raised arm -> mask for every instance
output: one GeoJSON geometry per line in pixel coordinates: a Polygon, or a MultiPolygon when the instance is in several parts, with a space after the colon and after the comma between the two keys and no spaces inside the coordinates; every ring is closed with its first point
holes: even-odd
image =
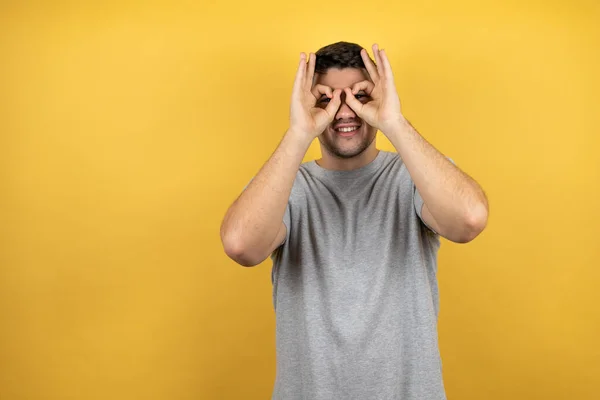
{"type": "Polygon", "coordinates": [[[313,139],[320,135],[332,121],[341,102],[340,96],[341,90],[334,91],[322,85],[312,86],[315,64],[315,57],[312,53],[307,64],[305,53],[301,54],[292,94],[290,113],[290,127],[274,152],[247,187],[228,209],[221,225],[220,234],[224,250],[231,259],[244,266],[255,266],[265,260],[283,241],[286,236],[286,230],[283,219],[293,184],[300,165],[313,139]],[[326,109],[315,107],[317,99],[323,94],[331,99],[326,109]]]}
{"type": "Polygon", "coordinates": [[[373,45],[373,50],[376,66],[368,56],[366,50],[362,50],[361,55],[371,79],[358,83],[352,88],[346,88],[346,102],[360,117],[372,126],[377,127],[393,144],[407,168],[424,203],[421,212],[421,216],[424,222],[442,236],[454,242],[465,243],[474,239],[486,227],[488,214],[488,202],[484,192],[477,182],[457,167],[423,138],[402,115],[399,98],[396,91],[393,75],[389,61],[384,51],[373,45]],[[365,90],[373,100],[363,104],[353,96],[360,90],[365,90]]]}

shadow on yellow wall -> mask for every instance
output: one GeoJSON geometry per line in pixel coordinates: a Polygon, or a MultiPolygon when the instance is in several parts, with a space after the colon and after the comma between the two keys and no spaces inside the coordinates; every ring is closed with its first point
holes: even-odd
{"type": "MultiPolygon", "coordinates": [[[[600,10],[594,1],[485,5],[478,1],[434,2],[321,2],[294,7],[272,1],[175,5],[170,2],[95,4],[0,5],[0,369],[0,399],[264,399],[270,396],[274,375],[274,330],[269,261],[251,270],[234,265],[222,252],[218,231],[224,211],[272,152],[287,127],[288,102],[298,55],[339,40],[381,44],[390,56],[405,113],[423,135],[481,183],[491,200],[489,229],[473,243],[463,246],[444,242],[440,254],[440,344],[449,399],[596,399],[600,370],[598,291],[600,256],[595,235],[600,219],[599,105],[600,101],[600,10]]],[[[316,141],[305,160],[320,156],[316,141]]],[[[379,148],[394,149],[382,136],[379,148]]]]}

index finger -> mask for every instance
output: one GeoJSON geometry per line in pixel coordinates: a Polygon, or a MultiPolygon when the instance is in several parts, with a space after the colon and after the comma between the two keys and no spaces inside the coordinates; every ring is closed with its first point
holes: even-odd
{"type": "Polygon", "coordinates": [[[321,95],[325,95],[329,98],[333,98],[333,91],[331,87],[320,84],[316,84],[311,90],[311,92],[316,99],[318,100],[323,96],[321,95]]]}
{"type": "Polygon", "coordinates": [[[374,88],[374,83],[368,80],[364,80],[354,84],[351,89],[353,95],[356,95],[360,90],[364,91],[370,96],[374,88]]]}

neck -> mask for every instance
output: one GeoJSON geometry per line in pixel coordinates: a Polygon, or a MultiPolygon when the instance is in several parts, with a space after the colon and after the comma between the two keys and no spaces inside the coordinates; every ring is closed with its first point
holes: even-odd
{"type": "Polygon", "coordinates": [[[367,149],[357,156],[349,158],[343,158],[333,155],[321,146],[322,158],[317,160],[316,163],[321,167],[330,170],[338,170],[345,171],[357,169],[365,166],[372,162],[376,158],[380,151],[374,145],[367,148],[367,149]]]}

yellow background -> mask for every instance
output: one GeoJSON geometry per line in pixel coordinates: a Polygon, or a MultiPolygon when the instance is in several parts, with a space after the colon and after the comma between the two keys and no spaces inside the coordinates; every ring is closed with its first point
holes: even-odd
{"type": "MultiPolygon", "coordinates": [[[[275,374],[274,331],[269,261],[251,270],[236,265],[224,255],[217,230],[227,207],[274,150],[287,126],[289,97],[299,54],[339,40],[381,45],[391,58],[405,114],[427,139],[480,182],[491,200],[489,229],[470,245],[441,244],[439,276],[441,294],[440,341],[448,399],[597,399],[600,380],[599,311],[600,253],[596,235],[600,220],[600,111],[600,9],[597,1],[488,2],[428,0],[424,1],[215,2],[0,2],[0,399],[268,399],[275,374]]],[[[305,160],[320,156],[316,141],[305,160]]],[[[380,149],[394,149],[380,135],[380,149]]]]}

